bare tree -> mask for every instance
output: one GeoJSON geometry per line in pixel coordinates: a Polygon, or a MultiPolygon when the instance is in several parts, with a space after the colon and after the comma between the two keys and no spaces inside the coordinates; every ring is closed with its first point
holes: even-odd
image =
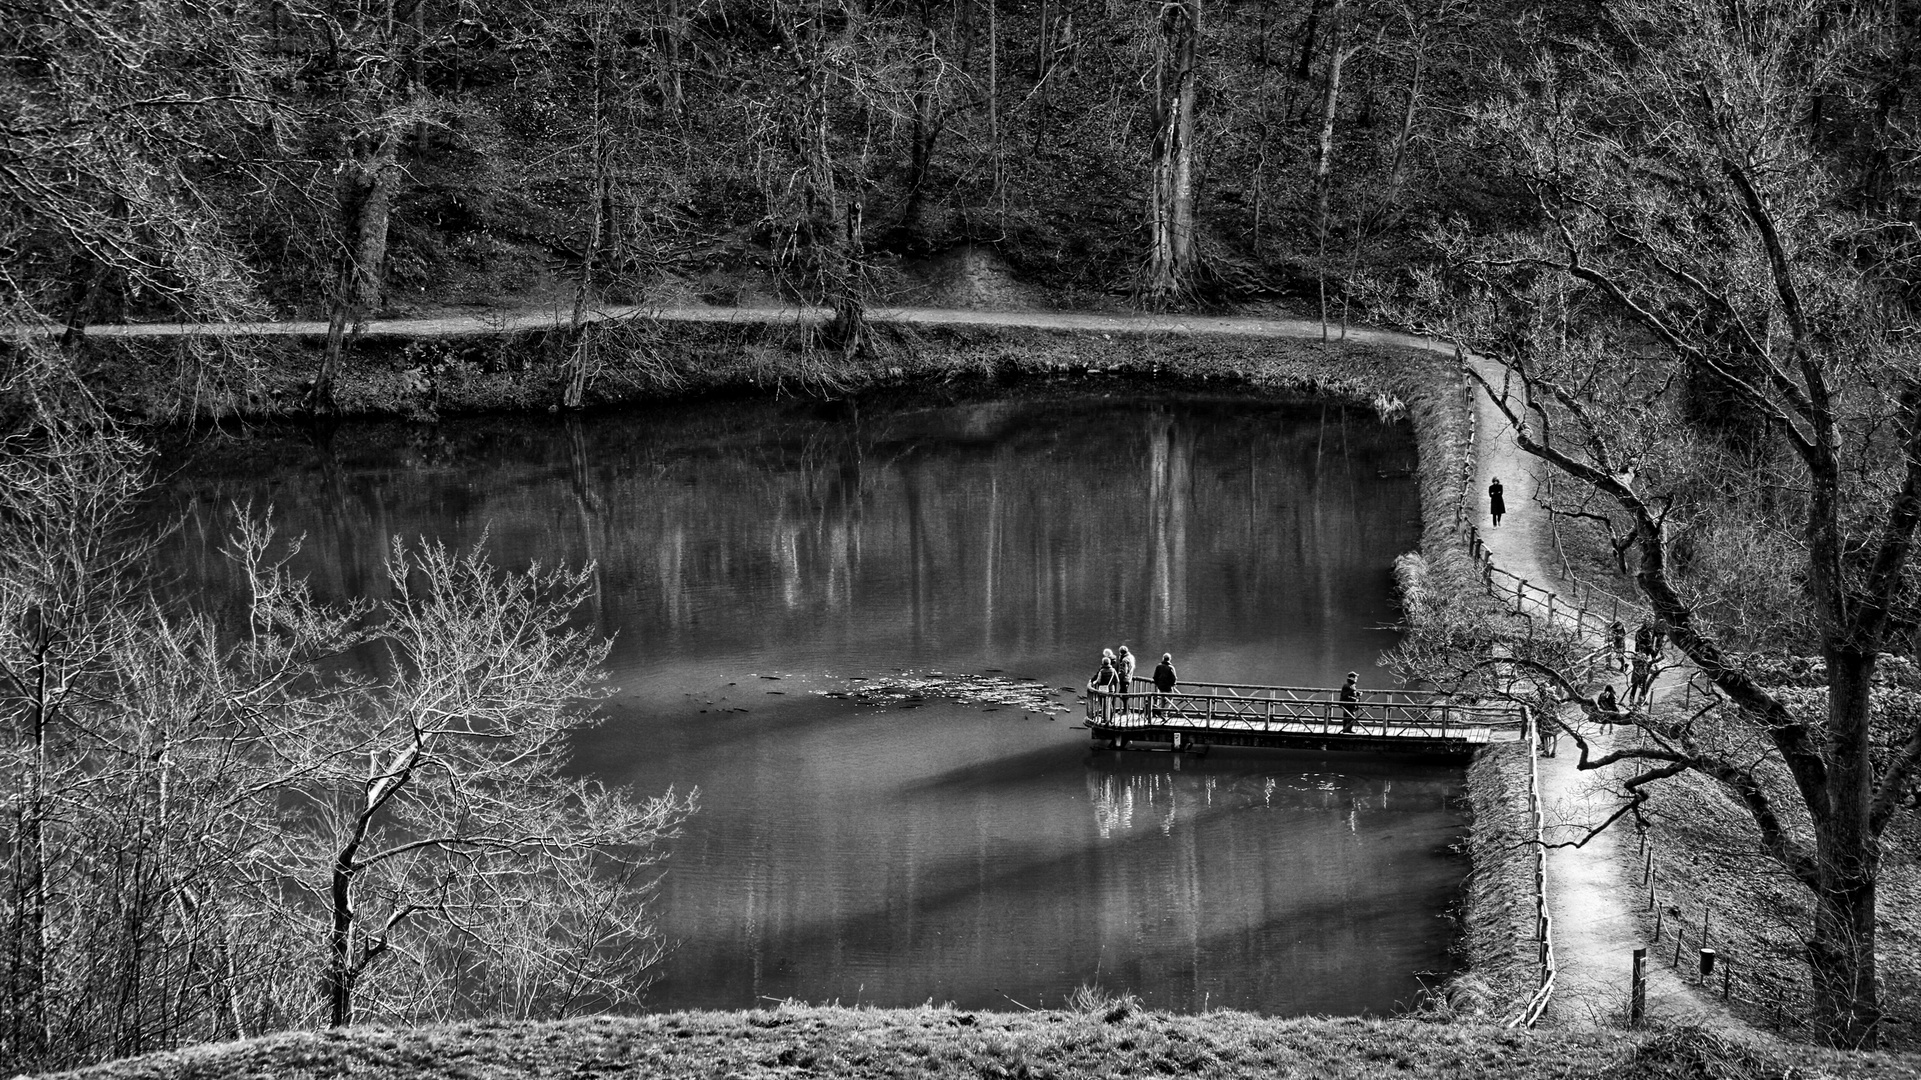
{"type": "Polygon", "coordinates": [[[233,549],[253,592],[239,612],[193,611],[145,577],[153,536],[132,515],[145,490],[142,450],[100,417],[55,349],[22,345],[47,356],[28,392],[38,404],[0,445],[0,761],[11,796],[0,824],[1,1057],[15,1068],[56,1068],[179,1045],[361,1017],[408,1023],[476,1014],[549,1016],[636,1000],[660,951],[649,908],[660,843],[691,808],[691,796],[641,797],[566,774],[567,740],[592,698],[605,642],[567,625],[588,584],[584,572],[496,572],[479,553],[396,546],[383,603],[318,604],[262,524],[243,526],[233,549]]]}
{"type": "Polygon", "coordinates": [[[251,138],[271,111],[267,65],[253,29],[197,4],[168,2],[136,8],[123,5],[82,6],[34,1],[10,5],[0,25],[0,51],[20,59],[5,75],[6,115],[0,118],[0,259],[10,271],[0,277],[0,307],[65,324],[67,343],[76,344],[91,321],[137,302],[189,320],[232,318],[258,309],[252,274],[238,255],[227,211],[209,188],[209,178],[251,148],[251,138]]]}
{"type": "Polygon", "coordinates": [[[302,882],[307,899],[300,907],[324,947],[322,986],[327,1023],[340,1026],[371,1015],[393,1023],[462,1015],[477,997],[519,1014],[551,1015],[588,1003],[603,1006],[637,999],[659,950],[646,909],[658,844],[691,808],[691,799],[668,794],[647,800],[564,774],[568,735],[583,719],[573,707],[593,697],[607,643],[566,625],[590,588],[591,570],[497,573],[482,552],[395,544],[387,560],[389,597],[370,607],[373,628],[342,637],[343,615],[320,606],[272,548],[272,531],[256,523],[244,529],[235,548],[256,595],[255,630],[240,658],[249,670],[304,669],[303,692],[265,741],[288,767],[279,791],[299,795],[300,810],[283,821],[286,877],[302,882]],[[315,641],[377,648],[381,675],[329,676],[311,665],[315,641]],[[486,976],[508,969],[541,975],[514,989],[486,976]],[[528,900],[537,894],[547,902],[531,920],[528,900]]]}
{"type": "Polygon", "coordinates": [[[1874,949],[1881,836],[1912,790],[1921,756],[1921,720],[1875,677],[1885,654],[1911,649],[1920,608],[1914,544],[1921,508],[1921,368],[1905,291],[1914,267],[1884,203],[1860,200],[1818,134],[1799,122],[1817,90],[1837,109],[1862,88],[1857,65],[1878,30],[1873,13],[1844,17],[1807,0],[1750,0],[1726,6],[1682,0],[1638,0],[1611,8],[1603,33],[1515,74],[1508,101],[1482,118],[1488,149],[1531,200],[1541,227],[1494,240],[1444,237],[1448,270],[1422,285],[1459,332],[1507,370],[1505,382],[1483,384],[1515,429],[1521,447],[1612,504],[1598,517],[1634,555],[1637,589],[1671,640],[1731,704],[1726,716],[1645,719],[1637,739],[1601,755],[1582,742],[1582,768],[1639,764],[1621,791],[1633,803],[1644,786],[1686,769],[1711,777],[1746,811],[1768,856],[1813,898],[1808,950],[1815,1024],[1836,1045],[1874,1045],[1881,1017],[1874,949]],[[1807,700],[1769,684],[1764,653],[1818,652],[1823,692],[1807,700]],[[1702,407],[1707,390],[1738,409],[1702,407]]]}

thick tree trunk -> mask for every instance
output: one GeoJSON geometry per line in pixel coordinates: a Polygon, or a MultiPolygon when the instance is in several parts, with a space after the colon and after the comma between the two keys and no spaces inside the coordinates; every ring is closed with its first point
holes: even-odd
{"type": "Polygon", "coordinates": [[[1150,250],[1143,291],[1150,304],[1160,306],[1189,292],[1199,267],[1194,240],[1193,147],[1192,133],[1195,91],[1195,56],[1200,14],[1200,0],[1168,0],[1163,4],[1160,23],[1161,58],[1156,68],[1155,130],[1152,147],[1148,217],[1150,250]]]}
{"type": "Polygon", "coordinates": [[[341,250],[338,256],[340,266],[331,303],[328,335],[309,399],[310,411],[320,416],[335,412],[334,388],[348,339],[378,306],[393,192],[399,177],[397,162],[400,132],[391,130],[383,134],[367,158],[349,161],[343,169],[337,196],[340,210],[341,250]]]}
{"type": "Polygon", "coordinates": [[[1323,91],[1322,119],[1315,170],[1317,209],[1317,277],[1319,284],[1321,318],[1323,338],[1327,337],[1326,259],[1334,136],[1343,68],[1347,53],[1344,40],[1343,0],[1333,0],[1327,73],[1323,91]]]}
{"type": "Polygon", "coordinates": [[[328,955],[324,989],[331,1027],[349,1026],[353,1020],[353,971],[351,960],[354,925],[352,882],[355,870],[350,852],[343,852],[334,866],[331,883],[331,922],[328,941],[328,955]]]}
{"type": "Polygon", "coordinates": [[[1873,771],[1869,754],[1870,682],[1874,666],[1873,654],[1832,647],[1826,650],[1829,688],[1827,806],[1815,814],[1817,872],[1815,929],[1808,951],[1813,980],[1814,1020],[1827,1042],[1841,1047],[1872,1048],[1878,1043],[1880,1013],[1874,948],[1880,847],[1871,826],[1873,771]]]}

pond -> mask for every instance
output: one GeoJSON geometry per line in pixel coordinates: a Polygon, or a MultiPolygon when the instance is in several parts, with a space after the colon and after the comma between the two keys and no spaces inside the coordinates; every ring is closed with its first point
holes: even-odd
{"type": "Polygon", "coordinates": [[[1037,392],[997,401],[857,407],[789,401],[685,405],[586,418],[347,426],[323,438],[295,434],[209,440],[168,462],[167,505],[184,520],[169,557],[190,589],[231,590],[218,550],[237,502],[270,503],[280,529],[307,538],[298,565],[327,597],[379,596],[381,554],[392,536],[486,543],[501,565],[594,561],[594,595],[582,617],[616,638],[609,665],[617,692],[577,742],[577,768],[645,792],[697,786],[702,808],[673,846],[659,902],[671,953],[649,998],[651,1006],[745,1008],[784,998],[873,1005],[1057,1006],[1083,984],[1179,1011],[1233,1006],[1272,1014],[1393,1012],[1451,967],[1449,910],[1465,873],[1460,767],[1411,759],[1218,750],[1204,758],[1091,750],[1075,700],[1105,646],[1131,645],[1146,672],[1168,651],[1187,680],[1335,686],[1349,669],[1378,684],[1377,656],[1394,642],[1390,563],[1419,543],[1413,436],[1360,410],[1202,396],[1037,392]]]}

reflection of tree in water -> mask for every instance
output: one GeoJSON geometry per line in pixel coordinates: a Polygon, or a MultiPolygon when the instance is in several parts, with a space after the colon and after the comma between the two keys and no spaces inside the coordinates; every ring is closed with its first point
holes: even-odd
{"type": "MultiPolygon", "coordinates": [[[[805,637],[850,650],[907,645],[917,654],[1051,652],[1085,637],[1087,627],[1192,641],[1195,597],[1211,596],[1208,633],[1227,637],[1272,623],[1276,603],[1348,588],[1319,579],[1350,576],[1358,550],[1321,499],[1314,473],[1324,436],[1310,411],[1199,401],[1153,402],[1084,399],[821,416],[817,406],[729,405],[541,424],[442,424],[431,461],[408,451],[406,432],[344,429],[336,445],[273,449],[289,465],[271,474],[196,481],[180,495],[204,511],[204,533],[219,533],[227,501],[267,485],[289,530],[310,533],[305,561],[325,595],[364,595],[377,588],[378,559],[393,531],[471,544],[484,528],[501,563],[595,561],[599,621],[628,647],[684,649],[725,636],[729,651],[805,637]]],[[[1330,418],[1324,438],[1354,456],[1361,489],[1404,462],[1406,434],[1361,424],[1344,434],[1330,418]]],[[[193,564],[194,584],[225,588],[216,558],[193,564]]],[[[1377,606],[1382,582],[1365,580],[1351,590],[1377,606]]]]}
{"type": "Polygon", "coordinates": [[[1191,824],[1201,815],[1259,808],[1352,815],[1368,812],[1423,814],[1449,810],[1459,793],[1460,776],[1441,771],[1431,778],[1321,771],[1211,771],[1203,764],[1171,759],[1168,768],[1129,767],[1125,760],[1114,763],[1099,758],[1086,772],[1087,794],[1100,840],[1122,839],[1148,826],[1168,835],[1177,824],[1191,824]]]}
{"type": "Polygon", "coordinates": [[[1148,592],[1151,599],[1150,631],[1157,639],[1166,640],[1175,628],[1187,625],[1186,587],[1188,522],[1193,495],[1195,435],[1190,425],[1178,422],[1167,410],[1158,408],[1147,414],[1146,433],[1148,470],[1147,501],[1150,541],[1148,592]]]}

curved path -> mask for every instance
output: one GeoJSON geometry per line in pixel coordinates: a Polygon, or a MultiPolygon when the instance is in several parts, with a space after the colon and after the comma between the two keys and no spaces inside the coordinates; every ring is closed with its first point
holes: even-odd
{"type": "MultiPolygon", "coordinates": [[[[1616,832],[1611,829],[1580,847],[1553,848],[1549,857],[1550,908],[1554,922],[1559,976],[1546,1019],[1559,1024],[1619,1023],[1625,1016],[1633,948],[1645,945],[1634,910],[1643,900],[1626,871],[1616,832]]],[[[1476,471],[1469,498],[1484,542],[1499,567],[1551,591],[1550,529],[1534,504],[1534,493],[1547,467],[1517,447],[1505,418],[1484,392],[1476,395],[1476,471]],[[1512,510],[1498,529],[1487,518],[1483,493],[1491,479],[1501,478],[1512,510]]],[[[1454,346],[1428,337],[1350,327],[1345,331],[1300,319],[964,310],[924,308],[872,308],[867,315],[877,323],[912,325],[1003,326],[1117,333],[1189,333],[1303,339],[1325,338],[1454,354],[1454,346]]],[[[1572,753],[1541,760],[1542,797],[1552,842],[1577,839],[1601,811],[1606,777],[1579,773],[1572,753]]],[[[362,331],[365,335],[425,337],[540,329],[568,324],[568,312],[550,309],[372,321],[362,331]]],[[[604,307],[588,317],[596,321],[639,318],[678,322],[816,322],[828,317],[822,308],[604,307]]],[[[1653,1021],[1729,1023],[1726,1013],[1702,1001],[1664,963],[1649,962],[1648,1014],[1653,1021]]],[[[88,333],[103,337],[143,337],[209,333],[225,336],[324,336],[328,324],[312,321],[205,325],[147,324],[92,327],[88,333]]],[[[1501,386],[1501,368],[1489,360],[1469,358],[1491,385],[1501,386]]]]}

